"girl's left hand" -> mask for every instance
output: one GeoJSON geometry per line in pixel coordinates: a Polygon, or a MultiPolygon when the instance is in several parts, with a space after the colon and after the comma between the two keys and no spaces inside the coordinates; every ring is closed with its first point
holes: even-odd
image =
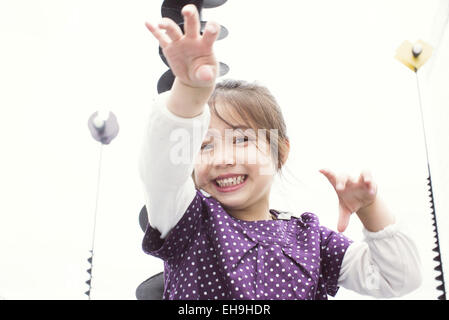
{"type": "Polygon", "coordinates": [[[347,228],[351,214],[358,211],[362,208],[366,207],[373,203],[376,198],[377,192],[377,185],[373,180],[371,174],[368,170],[364,170],[357,179],[346,174],[336,175],[330,170],[326,169],[322,169],[318,171],[323,174],[327,178],[334,188],[339,198],[339,219],[337,228],[339,232],[343,232],[347,228]]]}

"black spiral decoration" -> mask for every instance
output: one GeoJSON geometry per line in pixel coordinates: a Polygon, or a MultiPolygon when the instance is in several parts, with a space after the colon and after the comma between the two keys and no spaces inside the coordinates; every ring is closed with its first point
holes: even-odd
{"type": "MultiPolygon", "coordinates": [[[[183,30],[184,23],[181,11],[184,6],[188,4],[195,4],[199,14],[201,27],[200,28],[200,32],[202,35],[207,21],[202,21],[202,8],[214,8],[223,4],[228,0],[164,0],[161,9],[161,16],[169,18],[173,20],[183,30]]],[[[175,77],[170,68],[161,48],[159,46],[159,55],[164,63],[169,68],[160,78],[157,84],[157,90],[159,94],[170,90],[173,84],[175,77]]],[[[219,62],[219,70],[218,77],[225,75],[229,71],[229,67],[225,63],[219,62]]],[[[222,25],[220,31],[217,41],[225,38],[228,34],[228,30],[222,25]]]]}
{"type": "Polygon", "coordinates": [[[432,213],[431,211],[432,217],[432,224],[434,233],[435,243],[435,247],[431,250],[438,254],[432,259],[437,262],[437,266],[433,269],[440,274],[434,279],[441,282],[441,284],[435,288],[443,293],[437,298],[440,300],[446,300],[446,295],[445,284],[443,274],[441,255],[439,240],[438,229],[434,204],[434,200],[432,186],[432,181],[430,173],[430,167],[428,163],[429,178],[427,178],[428,182],[427,184],[429,188],[429,193],[431,205],[432,213]]]}

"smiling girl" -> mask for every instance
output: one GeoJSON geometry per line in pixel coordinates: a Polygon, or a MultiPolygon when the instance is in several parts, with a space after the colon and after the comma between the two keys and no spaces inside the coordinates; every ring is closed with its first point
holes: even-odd
{"type": "Polygon", "coordinates": [[[218,66],[212,48],[221,27],[215,23],[208,21],[204,33],[200,34],[198,13],[195,6],[189,5],[183,8],[185,34],[172,20],[166,18],[157,26],[147,23],[147,27],[157,39],[170,66],[176,77],[172,89],[158,96],[151,111],[143,142],[140,163],[140,174],[143,184],[149,222],[143,241],[143,251],[164,260],[164,299],[327,299],[328,295],[334,296],[340,286],[365,294],[380,297],[400,296],[417,288],[421,281],[419,260],[414,242],[398,228],[393,215],[377,195],[377,186],[368,172],[363,172],[355,179],[346,175],[338,175],[327,169],[321,170],[335,189],[339,199],[340,211],[338,231],[343,232],[348,224],[350,215],[355,212],[363,224],[364,241],[354,242],[342,234],[321,225],[317,216],[310,212],[298,213],[283,212],[270,208],[269,197],[275,175],[279,173],[287,160],[290,146],[282,113],[275,99],[265,87],[243,81],[229,80],[215,84],[218,66]],[[183,129],[185,148],[194,152],[182,153],[186,160],[176,164],[173,158],[176,143],[173,139],[173,131],[183,129]]]}

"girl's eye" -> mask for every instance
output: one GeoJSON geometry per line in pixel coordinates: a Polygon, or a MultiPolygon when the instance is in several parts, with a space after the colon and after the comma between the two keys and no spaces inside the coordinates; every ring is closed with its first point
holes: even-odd
{"type": "MultiPolygon", "coordinates": [[[[234,137],[233,142],[233,143],[240,144],[247,142],[250,140],[248,137],[234,137]]],[[[213,143],[206,143],[202,145],[201,148],[202,151],[206,151],[212,149],[213,149],[213,143]]]]}
{"type": "Polygon", "coordinates": [[[236,137],[235,140],[236,143],[241,143],[241,142],[243,143],[248,141],[250,139],[247,137],[236,137]]]}
{"type": "Polygon", "coordinates": [[[207,150],[211,148],[212,148],[212,144],[208,143],[210,144],[205,144],[201,146],[201,150],[207,150]]]}

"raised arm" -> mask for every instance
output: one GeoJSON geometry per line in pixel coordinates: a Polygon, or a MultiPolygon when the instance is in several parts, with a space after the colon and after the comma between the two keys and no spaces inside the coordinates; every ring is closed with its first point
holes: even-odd
{"type": "Polygon", "coordinates": [[[200,35],[200,24],[198,11],[194,5],[187,5],[181,10],[184,17],[184,29],[185,33],[183,34],[179,26],[172,20],[167,18],[163,18],[162,22],[155,26],[147,22],[146,26],[159,41],[160,45],[173,73],[176,77],[167,106],[175,115],[186,118],[192,118],[202,113],[204,106],[208,100],[215,86],[215,80],[218,73],[218,66],[217,61],[213,52],[213,44],[217,38],[219,33],[220,27],[217,23],[209,21],[207,23],[203,35],[200,35]]]}
{"type": "Polygon", "coordinates": [[[144,185],[145,204],[147,208],[149,224],[161,233],[163,239],[175,224],[179,221],[195,195],[195,189],[191,174],[193,170],[195,158],[199,151],[210,121],[210,110],[205,106],[215,86],[215,79],[218,71],[217,63],[211,47],[218,36],[219,27],[216,23],[208,22],[203,36],[199,32],[199,18],[195,5],[186,5],[182,11],[185,22],[185,33],[171,20],[165,17],[158,27],[146,22],[146,26],[159,41],[170,67],[176,78],[171,91],[164,93],[157,97],[150,114],[144,135],[139,167],[140,175],[144,185]]]}

